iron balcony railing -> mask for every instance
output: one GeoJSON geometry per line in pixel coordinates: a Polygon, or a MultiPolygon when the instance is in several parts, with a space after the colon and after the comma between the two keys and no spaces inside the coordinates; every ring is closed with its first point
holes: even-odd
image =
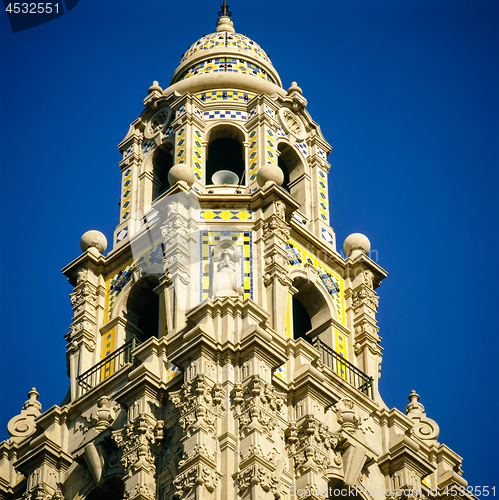
{"type": "Polygon", "coordinates": [[[89,391],[111,375],[133,360],[132,351],[141,343],[135,336],[132,339],[104,358],[99,362],[88,370],[76,378],[79,390],[77,396],[77,397],[81,396],[89,391]]]}
{"type": "Polygon", "coordinates": [[[321,362],[328,367],[361,392],[369,397],[373,400],[373,378],[367,375],[348,361],[344,359],[330,347],[318,338],[315,338],[312,342],[313,346],[321,353],[321,362]]]}

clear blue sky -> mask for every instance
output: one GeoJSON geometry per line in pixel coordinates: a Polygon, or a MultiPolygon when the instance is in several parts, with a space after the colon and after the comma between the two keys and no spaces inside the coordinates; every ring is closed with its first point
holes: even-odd
{"type": "MultiPolygon", "coordinates": [[[[463,471],[471,486],[497,485],[498,365],[498,289],[497,285],[499,125],[498,121],[499,1],[493,0],[332,0],[312,2],[236,0],[229,2],[237,32],[248,34],[268,52],[286,88],[296,79],[309,102],[308,109],[334,148],[329,158],[332,221],[340,247],[347,234],[359,231],[369,236],[379,264],[391,274],[380,287],[379,327],[384,349],[381,390],[388,406],[404,410],[412,388],[420,394],[428,416],[436,420],[441,430],[439,440],[464,457],[463,471]]],[[[142,101],[154,79],[165,88],[183,53],[198,37],[214,31],[220,1],[119,0],[113,1],[81,0],[73,10],[49,23],[12,35],[5,12],[0,14],[1,210],[0,343],[0,439],[8,438],[6,423],[19,412],[31,386],[37,387],[44,410],[62,401],[67,390],[64,337],[71,321],[70,286],[59,270],[80,254],[79,238],[88,229],[99,229],[111,240],[119,216],[120,156],[116,147],[142,109],[142,101]]]]}

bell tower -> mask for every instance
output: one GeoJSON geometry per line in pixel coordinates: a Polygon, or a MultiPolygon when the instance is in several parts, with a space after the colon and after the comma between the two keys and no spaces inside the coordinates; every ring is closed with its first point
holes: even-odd
{"type": "Polygon", "coordinates": [[[382,498],[437,496],[444,499],[450,487],[461,488],[467,484],[460,474],[460,457],[438,441],[438,425],[428,417],[414,390],[405,414],[385,406],[378,389],[382,354],[377,324],[378,288],[387,273],[369,257],[370,243],[366,236],[352,233],[343,244],[346,259],[338,252],[333,228],[329,224],[328,155],[332,149],[309,113],[303,91],[294,81],[286,91],[265,50],[245,35],[236,32],[225,0],[214,31],[189,46],[165,89],[155,80],[144,98],[144,108],[120,144],[121,197],[118,223],[108,253],[106,236],[94,230],[81,238],[82,254],[62,270],[72,285],[73,322],[66,336],[70,392],[62,404],[42,413],[35,388],[20,415],[9,422],[10,440],[0,444],[0,493],[7,499],[33,498],[75,500],[279,499],[298,497],[319,499],[334,496],[371,498],[374,490],[382,498]]]}

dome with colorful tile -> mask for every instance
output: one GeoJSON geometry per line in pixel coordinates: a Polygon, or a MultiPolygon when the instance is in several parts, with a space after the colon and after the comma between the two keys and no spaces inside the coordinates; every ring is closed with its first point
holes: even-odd
{"type": "Polygon", "coordinates": [[[222,73],[236,73],[262,79],[282,87],[280,78],[273,66],[267,53],[255,42],[246,36],[235,32],[231,18],[227,16],[222,16],[218,19],[216,32],[204,36],[190,46],[186,52],[182,55],[180,63],[171,80],[171,84],[199,75],[222,73]]]}

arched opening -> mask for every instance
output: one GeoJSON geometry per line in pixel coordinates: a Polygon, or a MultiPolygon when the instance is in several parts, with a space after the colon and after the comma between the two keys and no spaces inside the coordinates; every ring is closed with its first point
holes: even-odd
{"type": "Polygon", "coordinates": [[[293,326],[294,338],[303,338],[311,343],[317,335],[332,348],[332,330],[330,327],[330,320],[332,315],[330,307],[323,293],[317,288],[316,284],[308,279],[304,276],[298,276],[293,281],[293,286],[299,291],[293,297],[292,305],[293,307],[293,326]]]}
{"type": "Polygon", "coordinates": [[[171,144],[166,146],[162,146],[156,149],[153,156],[153,194],[152,199],[154,200],[170,187],[168,180],[168,173],[173,164],[173,155],[171,149],[171,144]]]}
{"type": "Polygon", "coordinates": [[[302,338],[310,342],[311,338],[306,335],[306,333],[311,330],[312,326],[308,313],[306,309],[297,298],[293,296],[292,300],[293,322],[294,339],[302,338]]]}
{"type": "Polygon", "coordinates": [[[215,128],[210,132],[210,136],[207,153],[205,181],[207,185],[212,184],[212,177],[215,172],[222,170],[227,170],[235,173],[242,182],[245,171],[245,164],[243,143],[244,139],[242,132],[235,127],[227,126],[221,126],[215,128]]]}
{"type": "Polygon", "coordinates": [[[290,185],[289,187],[290,182],[289,169],[283,159],[279,156],[278,161],[278,165],[281,169],[282,170],[284,175],[284,179],[283,183],[281,187],[287,191],[288,192],[290,192],[290,185]]]}
{"type": "Polygon", "coordinates": [[[158,338],[160,319],[160,296],[153,291],[159,283],[157,276],[149,275],[140,279],[132,288],[129,294],[126,305],[126,317],[129,323],[135,326],[134,330],[138,339],[142,342],[153,336],[158,338]]]}
{"type": "Polygon", "coordinates": [[[122,478],[114,477],[109,479],[103,484],[94,488],[90,492],[86,497],[86,500],[120,500],[123,498],[124,490],[124,484],[122,478]]]}
{"type": "Polygon", "coordinates": [[[282,170],[284,174],[284,180],[282,187],[287,191],[298,201],[302,204],[305,200],[305,191],[299,181],[304,172],[303,160],[293,148],[284,142],[280,142],[277,147],[279,154],[278,161],[278,165],[282,170]]]}

